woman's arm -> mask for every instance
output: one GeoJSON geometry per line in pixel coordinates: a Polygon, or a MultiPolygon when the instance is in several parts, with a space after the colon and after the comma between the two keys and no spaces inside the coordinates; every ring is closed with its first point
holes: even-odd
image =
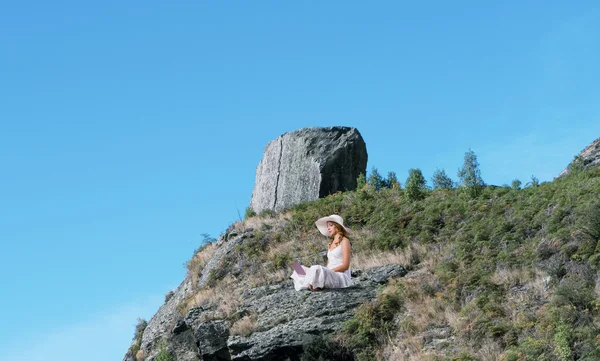
{"type": "Polygon", "coordinates": [[[347,238],[343,238],[342,243],[341,241],[343,263],[340,265],[331,269],[334,271],[337,272],[343,272],[349,269],[350,265],[350,254],[351,248],[349,240],[347,238]]]}

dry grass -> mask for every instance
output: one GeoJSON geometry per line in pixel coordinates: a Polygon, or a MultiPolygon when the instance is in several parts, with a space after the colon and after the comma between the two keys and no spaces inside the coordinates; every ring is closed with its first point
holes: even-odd
{"type": "Polygon", "coordinates": [[[491,282],[497,285],[505,285],[510,287],[523,284],[531,278],[530,271],[520,268],[497,268],[490,278],[491,282]]]}
{"type": "Polygon", "coordinates": [[[136,361],[144,361],[146,358],[146,356],[143,350],[139,349],[141,350],[138,350],[135,356],[136,361]]]}
{"type": "Polygon", "coordinates": [[[352,268],[367,269],[382,266],[389,264],[398,264],[406,266],[412,266],[421,262],[427,256],[427,250],[425,246],[417,243],[414,243],[399,251],[389,251],[385,252],[377,251],[366,251],[354,254],[352,258],[352,268]]]}
{"type": "Polygon", "coordinates": [[[290,212],[282,212],[277,214],[273,217],[264,217],[256,216],[250,217],[242,221],[238,221],[233,224],[233,229],[238,232],[242,232],[249,228],[260,229],[264,227],[264,225],[274,227],[280,224],[284,221],[290,218],[290,212]]]}
{"type": "Polygon", "coordinates": [[[249,315],[247,315],[238,320],[231,326],[230,331],[230,335],[236,335],[246,337],[250,336],[254,332],[258,316],[256,313],[252,313],[249,315]]]}
{"type": "Polygon", "coordinates": [[[396,342],[387,344],[378,354],[378,359],[382,360],[397,361],[436,361],[442,359],[444,354],[433,351],[425,351],[422,349],[423,345],[423,338],[420,336],[412,336],[406,337],[399,338],[396,342]]]}
{"type": "Polygon", "coordinates": [[[200,273],[212,257],[217,247],[216,243],[211,243],[201,248],[187,263],[188,276],[191,278],[193,285],[197,285],[200,273]]]}
{"type": "Polygon", "coordinates": [[[480,347],[476,351],[474,355],[483,361],[501,361],[501,354],[504,352],[498,343],[491,340],[485,340],[480,347]]]}
{"type": "Polygon", "coordinates": [[[253,288],[282,282],[290,277],[291,273],[291,268],[289,269],[281,269],[274,271],[263,270],[262,272],[258,272],[247,278],[246,283],[249,288],[253,288]]]}
{"type": "Polygon", "coordinates": [[[413,244],[391,258],[402,264],[410,264],[418,259],[419,270],[399,280],[405,287],[405,313],[399,317],[399,332],[394,338],[390,337],[389,342],[378,353],[381,359],[396,361],[430,361],[444,359],[446,350],[424,349],[424,333],[433,325],[437,327],[448,326],[454,334],[460,331],[466,321],[455,308],[450,301],[444,298],[442,289],[434,293],[424,291],[424,285],[434,285],[438,283],[434,272],[436,264],[441,260],[447,251],[443,246],[428,248],[419,244],[413,244]]]}
{"type": "Polygon", "coordinates": [[[235,287],[239,284],[236,279],[228,275],[220,282],[217,287],[211,288],[204,288],[196,292],[181,305],[179,310],[181,315],[186,315],[192,307],[201,307],[213,309],[213,312],[209,314],[214,318],[230,318],[237,310],[237,308],[240,304],[240,297],[244,287],[235,287]]]}

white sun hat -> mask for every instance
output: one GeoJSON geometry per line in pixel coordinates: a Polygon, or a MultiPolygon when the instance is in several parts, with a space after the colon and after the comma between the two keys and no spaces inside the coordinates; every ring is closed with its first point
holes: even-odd
{"type": "Polygon", "coordinates": [[[326,236],[330,236],[330,235],[327,229],[327,222],[334,222],[340,225],[344,230],[347,234],[351,234],[351,230],[343,225],[343,220],[341,216],[337,215],[332,215],[318,219],[315,223],[317,227],[322,234],[326,236]]]}

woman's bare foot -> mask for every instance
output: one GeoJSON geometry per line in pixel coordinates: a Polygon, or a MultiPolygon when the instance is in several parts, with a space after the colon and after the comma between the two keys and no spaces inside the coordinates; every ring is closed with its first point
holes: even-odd
{"type": "Polygon", "coordinates": [[[309,290],[314,291],[319,291],[323,289],[321,288],[316,288],[309,284],[309,290]]]}

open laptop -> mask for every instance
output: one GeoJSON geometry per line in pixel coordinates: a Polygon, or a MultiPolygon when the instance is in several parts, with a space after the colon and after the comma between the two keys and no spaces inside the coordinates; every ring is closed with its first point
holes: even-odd
{"type": "Polygon", "coordinates": [[[300,276],[305,276],[306,274],[303,268],[299,263],[295,262],[289,265],[296,271],[296,273],[300,276]]]}

